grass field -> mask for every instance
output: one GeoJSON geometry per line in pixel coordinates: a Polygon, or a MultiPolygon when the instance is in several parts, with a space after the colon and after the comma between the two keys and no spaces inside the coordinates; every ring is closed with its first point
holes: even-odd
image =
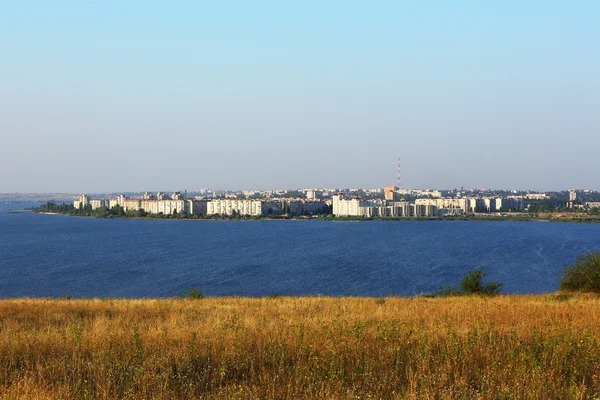
{"type": "Polygon", "coordinates": [[[76,300],[24,299],[0,300],[0,398],[29,399],[105,398],[112,399],[260,398],[273,399],[304,398],[513,399],[592,398],[600,396],[600,299],[595,296],[539,295],[535,296],[420,298],[227,298],[133,300],[76,300]]]}

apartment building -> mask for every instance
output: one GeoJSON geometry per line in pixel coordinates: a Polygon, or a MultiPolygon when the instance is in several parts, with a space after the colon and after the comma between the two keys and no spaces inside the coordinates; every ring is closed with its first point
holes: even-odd
{"type": "Polygon", "coordinates": [[[282,210],[281,202],[243,199],[213,199],[207,203],[207,215],[232,215],[236,213],[240,215],[245,215],[256,216],[268,214],[280,214],[282,210]]]}
{"type": "Polygon", "coordinates": [[[385,217],[416,216],[420,217],[435,216],[458,215],[477,212],[486,213],[503,210],[511,210],[515,211],[524,209],[524,200],[520,197],[494,198],[418,198],[413,203],[384,200],[364,200],[357,197],[346,198],[341,194],[336,194],[332,197],[333,207],[333,214],[340,217],[353,216],[372,217],[376,216],[385,217]]]}

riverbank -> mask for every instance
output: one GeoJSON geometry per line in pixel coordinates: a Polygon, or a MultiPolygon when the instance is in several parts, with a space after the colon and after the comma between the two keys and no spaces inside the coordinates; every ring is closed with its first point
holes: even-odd
{"type": "Polygon", "coordinates": [[[225,298],[121,300],[84,300],[22,299],[0,300],[0,398],[135,398],[235,398],[239,399],[338,398],[585,398],[600,393],[600,301],[597,296],[551,294],[535,296],[420,298],[225,298]]]}

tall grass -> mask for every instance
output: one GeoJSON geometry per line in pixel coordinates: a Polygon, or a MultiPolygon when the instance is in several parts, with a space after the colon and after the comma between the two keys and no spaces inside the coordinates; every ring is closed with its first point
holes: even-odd
{"type": "Polygon", "coordinates": [[[268,299],[227,298],[139,300],[0,300],[0,398],[113,399],[261,398],[274,399],[301,398],[416,398],[447,399],[453,398],[510,399],[592,398],[600,392],[600,301],[595,296],[544,296],[453,297],[447,298],[387,298],[383,301],[366,298],[278,298],[268,299]]]}

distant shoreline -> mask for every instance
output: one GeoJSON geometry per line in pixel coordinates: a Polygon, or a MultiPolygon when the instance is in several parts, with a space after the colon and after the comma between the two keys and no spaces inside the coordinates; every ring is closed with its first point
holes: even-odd
{"type": "Polygon", "coordinates": [[[259,216],[246,218],[235,218],[213,217],[192,218],[188,217],[181,218],[113,216],[105,217],[93,216],[71,215],[67,213],[47,212],[37,211],[36,214],[57,215],[63,215],[71,217],[105,219],[121,219],[163,221],[244,221],[248,222],[265,221],[321,221],[344,222],[356,222],[379,221],[385,222],[394,221],[477,221],[504,222],[552,222],[575,223],[593,224],[600,223],[600,218],[584,218],[557,216],[556,217],[548,216],[541,217],[529,216],[497,216],[493,215],[487,216],[482,215],[462,217],[385,217],[381,218],[341,217],[327,217],[323,218],[315,217],[263,217],[259,216]]]}

